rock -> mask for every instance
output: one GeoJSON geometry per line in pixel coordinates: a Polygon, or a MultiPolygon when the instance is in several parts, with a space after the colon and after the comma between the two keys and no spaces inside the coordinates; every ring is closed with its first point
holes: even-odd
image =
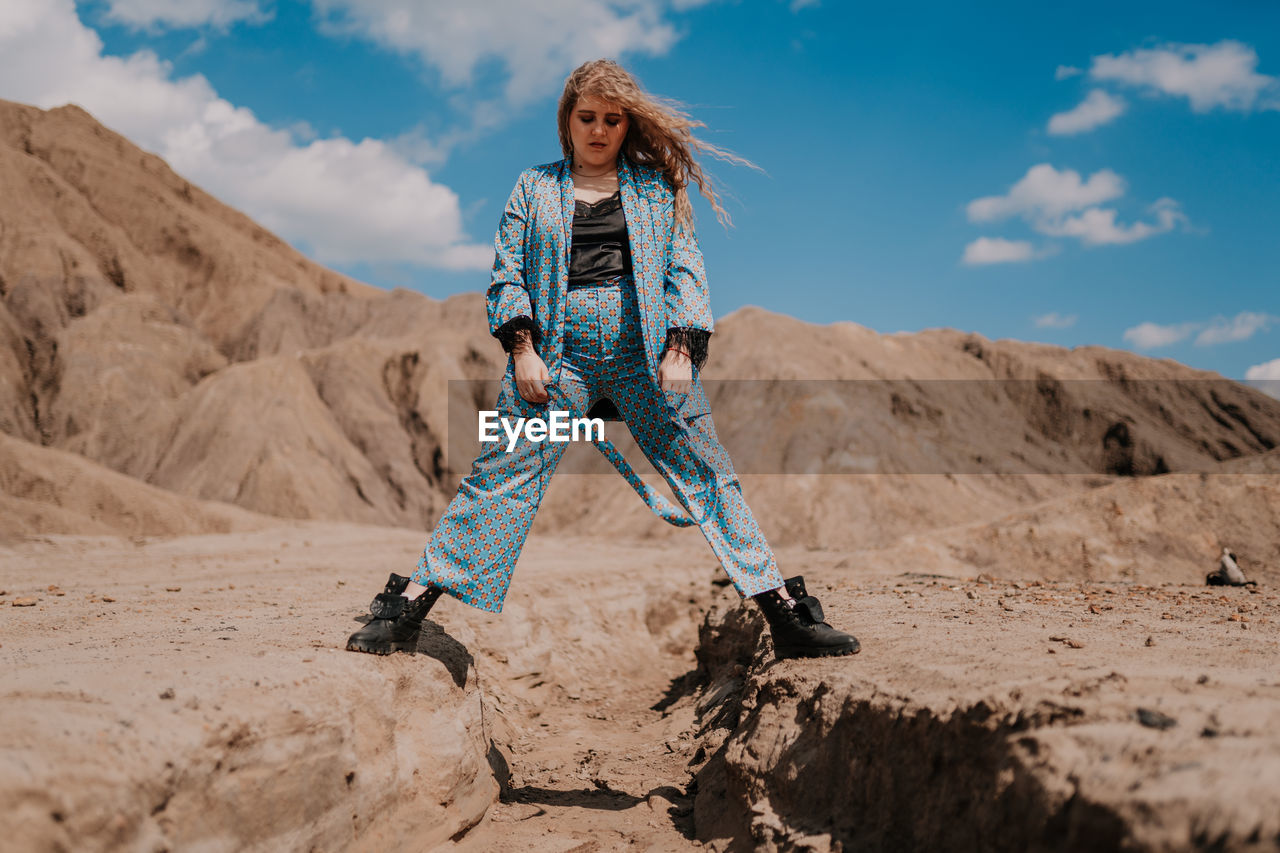
{"type": "Polygon", "coordinates": [[[1160,730],[1167,730],[1177,725],[1177,721],[1173,718],[1161,712],[1152,709],[1144,708],[1138,708],[1135,713],[1136,718],[1141,725],[1160,730]]]}
{"type": "Polygon", "coordinates": [[[38,599],[31,597],[20,597],[12,600],[11,602],[12,606],[23,607],[33,606],[37,604],[38,599]]]}

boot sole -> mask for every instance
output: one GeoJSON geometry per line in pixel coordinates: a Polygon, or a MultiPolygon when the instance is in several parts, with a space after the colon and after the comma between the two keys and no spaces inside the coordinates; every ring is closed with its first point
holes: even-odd
{"type": "Polygon", "coordinates": [[[405,644],[395,643],[388,645],[370,645],[357,642],[349,642],[346,646],[347,650],[380,655],[385,656],[393,653],[397,651],[407,651],[411,652],[416,651],[417,642],[409,646],[405,644]]]}
{"type": "Polygon", "coordinates": [[[775,656],[779,659],[810,658],[825,657],[850,656],[860,652],[860,643],[856,643],[825,649],[799,648],[775,648],[775,656]]]}

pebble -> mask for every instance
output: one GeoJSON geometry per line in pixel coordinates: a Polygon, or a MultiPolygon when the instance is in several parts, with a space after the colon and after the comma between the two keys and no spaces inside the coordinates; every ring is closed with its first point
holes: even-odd
{"type": "Polygon", "coordinates": [[[1138,708],[1136,712],[1136,716],[1139,723],[1144,726],[1161,730],[1166,730],[1177,725],[1177,721],[1173,718],[1156,710],[1144,708],[1138,708]]]}
{"type": "Polygon", "coordinates": [[[21,597],[12,600],[12,606],[20,607],[33,606],[37,604],[37,599],[33,597],[21,597]]]}

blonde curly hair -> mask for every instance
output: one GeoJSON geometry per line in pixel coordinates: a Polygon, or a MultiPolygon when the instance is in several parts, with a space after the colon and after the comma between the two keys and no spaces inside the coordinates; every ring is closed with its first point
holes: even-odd
{"type": "Polygon", "coordinates": [[[731,221],[710,178],[696,160],[695,153],[701,152],[735,164],[756,168],[754,164],[724,149],[696,138],[692,132],[694,128],[707,127],[704,123],[689,116],[678,102],[658,97],[644,91],[632,75],[611,59],[597,59],[582,64],[567,77],[557,113],[560,144],[565,157],[572,157],[573,149],[569,129],[570,115],[580,98],[593,96],[622,107],[629,119],[629,128],[620,152],[633,163],[658,168],[673,190],[676,219],[681,225],[692,226],[693,213],[687,187],[691,180],[711,205],[720,224],[728,226],[731,221]]]}

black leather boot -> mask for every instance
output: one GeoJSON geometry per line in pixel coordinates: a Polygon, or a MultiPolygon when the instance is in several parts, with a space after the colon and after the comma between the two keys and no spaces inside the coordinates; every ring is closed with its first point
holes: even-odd
{"type": "Polygon", "coordinates": [[[370,606],[372,618],[349,638],[346,648],[350,650],[385,655],[400,650],[415,651],[423,619],[443,591],[439,588],[429,587],[412,601],[402,595],[409,582],[409,578],[392,573],[383,592],[375,596],[370,606]]]}
{"type": "Polygon", "coordinates": [[[777,658],[813,657],[851,655],[860,651],[860,644],[856,638],[827,624],[819,601],[806,593],[802,576],[798,576],[785,580],[786,591],[794,598],[794,604],[789,605],[776,590],[752,596],[760,607],[769,625],[777,658]]]}

